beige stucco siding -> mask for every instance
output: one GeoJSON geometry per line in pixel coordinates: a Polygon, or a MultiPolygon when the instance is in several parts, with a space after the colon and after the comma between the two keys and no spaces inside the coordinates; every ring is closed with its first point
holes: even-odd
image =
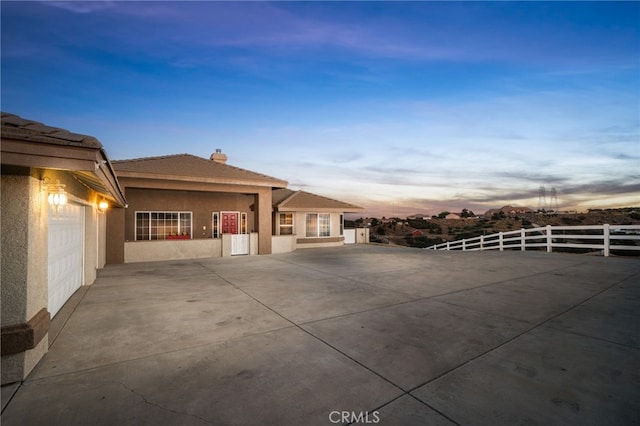
{"type": "Polygon", "coordinates": [[[220,257],[222,254],[222,239],[211,239],[163,241],[149,241],[127,242],[124,246],[124,263],[140,262],[159,261],[178,259],[220,257]]]}

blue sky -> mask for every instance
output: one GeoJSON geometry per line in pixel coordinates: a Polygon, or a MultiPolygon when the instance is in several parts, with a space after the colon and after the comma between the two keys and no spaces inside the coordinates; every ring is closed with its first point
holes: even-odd
{"type": "Polygon", "coordinates": [[[292,187],[363,205],[368,213],[387,216],[471,209],[477,213],[507,204],[537,207],[540,186],[555,188],[561,209],[640,205],[640,2],[630,2],[16,2],[2,1],[2,111],[99,138],[112,160],[187,152],[207,158],[218,147],[228,155],[230,164],[287,180],[292,187]]]}

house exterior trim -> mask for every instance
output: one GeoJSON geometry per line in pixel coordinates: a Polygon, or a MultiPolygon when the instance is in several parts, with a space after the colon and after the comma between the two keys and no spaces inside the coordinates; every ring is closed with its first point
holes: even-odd
{"type": "Polygon", "coordinates": [[[25,323],[18,324],[7,326],[1,328],[1,356],[17,354],[35,348],[48,333],[50,326],[50,315],[46,308],[42,308],[38,313],[25,323]]]}

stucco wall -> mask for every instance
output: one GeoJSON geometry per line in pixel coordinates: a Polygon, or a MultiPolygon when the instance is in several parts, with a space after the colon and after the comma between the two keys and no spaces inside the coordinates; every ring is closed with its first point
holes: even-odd
{"type": "Polygon", "coordinates": [[[154,261],[160,261],[176,259],[204,258],[209,257],[218,257],[222,256],[222,243],[221,239],[211,239],[189,240],[146,241],[130,242],[124,243],[124,262],[128,263],[154,261]]]}
{"type": "MultiPolygon", "coordinates": [[[[96,269],[99,265],[99,251],[104,252],[104,236],[99,236],[100,229],[104,232],[104,226],[100,227],[100,219],[96,209],[99,194],[87,188],[66,172],[52,170],[30,169],[18,167],[3,166],[1,181],[2,191],[0,216],[2,248],[0,266],[2,283],[1,290],[2,310],[1,323],[3,327],[27,323],[43,309],[48,309],[48,239],[49,207],[47,199],[47,189],[42,180],[46,177],[51,182],[59,181],[63,184],[71,202],[79,203],[85,206],[84,259],[84,285],[93,283],[96,277],[96,269]]],[[[48,336],[45,334],[35,347],[26,351],[2,357],[2,384],[23,380],[48,350],[48,336]]]]}
{"type": "Polygon", "coordinates": [[[296,243],[297,235],[284,235],[280,236],[272,236],[272,254],[281,253],[286,253],[290,252],[295,251],[296,247],[296,243]]]}
{"type": "Polygon", "coordinates": [[[223,211],[237,211],[247,213],[248,231],[250,232],[256,228],[254,212],[252,210],[256,202],[256,197],[252,195],[218,192],[178,191],[169,190],[126,188],[126,195],[129,205],[125,212],[125,241],[135,241],[135,211],[183,211],[192,212],[192,239],[212,239],[212,213],[223,211]]]}
{"type": "Polygon", "coordinates": [[[332,241],[330,242],[324,242],[302,243],[298,243],[297,245],[297,249],[314,248],[331,247],[335,247],[344,246],[344,241],[332,241]]]}
{"type": "Polygon", "coordinates": [[[47,304],[48,297],[47,276],[47,211],[46,196],[41,190],[40,181],[32,176],[2,175],[1,220],[2,255],[1,266],[2,288],[2,315],[1,320],[3,326],[22,323],[28,320],[47,304]]]}
{"type": "MultiPolygon", "coordinates": [[[[0,263],[2,285],[1,290],[2,310],[1,323],[3,327],[25,323],[42,309],[47,307],[48,293],[47,270],[47,213],[46,194],[42,191],[41,182],[37,177],[29,175],[27,170],[26,174],[2,175],[1,182],[2,189],[0,226],[1,230],[2,255],[0,263]]],[[[2,384],[23,380],[35,366],[48,349],[48,340],[46,335],[35,348],[24,352],[2,357],[1,374],[2,384]]]]}

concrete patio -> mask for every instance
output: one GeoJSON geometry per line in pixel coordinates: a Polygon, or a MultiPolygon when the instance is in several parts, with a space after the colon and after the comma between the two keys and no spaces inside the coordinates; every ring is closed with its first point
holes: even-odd
{"type": "Polygon", "coordinates": [[[54,320],[50,351],[23,384],[2,387],[2,425],[323,425],[348,422],[390,425],[640,424],[640,260],[537,252],[449,252],[360,245],[340,248],[300,250],[289,254],[120,265],[105,267],[94,285],[80,289],[54,320]]]}

